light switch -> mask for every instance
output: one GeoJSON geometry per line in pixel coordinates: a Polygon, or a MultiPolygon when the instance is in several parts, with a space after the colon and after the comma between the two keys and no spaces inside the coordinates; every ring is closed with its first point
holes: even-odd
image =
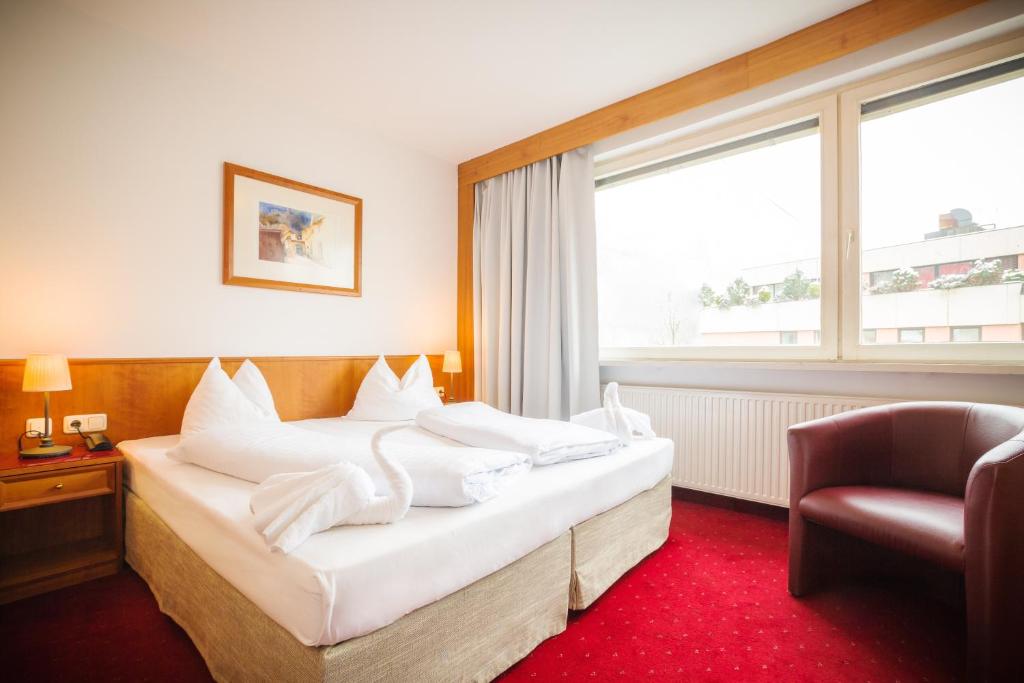
{"type": "MultiPolygon", "coordinates": [[[[44,417],[38,417],[36,418],[31,418],[26,421],[26,431],[44,433],[44,417]]],[[[50,417],[49,424],[51,429],[50,433],[52,434],[52,429],[53,419],[50,417]]]]}

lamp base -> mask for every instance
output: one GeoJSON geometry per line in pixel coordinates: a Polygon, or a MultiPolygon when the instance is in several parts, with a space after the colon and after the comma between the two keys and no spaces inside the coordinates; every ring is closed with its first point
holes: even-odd
{"type": "Polygon", "coordinates": [[[19,454],[23,458],[46,458],[62,456],[69,454],[72,450],[72,446],[62,445],[53,445],[51,446],[42,446],[21,450],[19,454]]]}

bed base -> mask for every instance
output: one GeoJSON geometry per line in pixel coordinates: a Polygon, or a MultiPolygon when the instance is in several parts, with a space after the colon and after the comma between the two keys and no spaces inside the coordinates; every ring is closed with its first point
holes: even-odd
{"type": "Polygon", "coordinates": [[[331,646],[313,647],[303,645],[198,557],[139,497],[129,491],[126,496],[126,544],[128,564],[148,583],[162,611],[182,626],[203,656],[215,680],[229,682],[278,681],[327,682],[362,681],[489,681],[534,649],[542,641],[565,630],[570,577],[570,531],[506,567],[375,632],[331,646]]]}
{"type": "Polygon", "coordinates": [[[174,619],[190,636],[217,681],[286,681],[319,682],[364,681],[489,681],[531,652],[540,642],[565,630],[568,610],[586,609],[625,573],[666,541],[671,513],[671,483],[668,476],[655,487],[579,525],[512,564],[377,631],[331,646],[312,647],[303,645],[206,564],[135,494],[126,490],[126,560],[149,585],[162,612],[174,619]]]}
{"type": "Polygon", "coordinates": [[[587,608],[624,574],[648,555],[658,549],[667,540],[671,515],[671,480],[667,477],[654,487],[611,509],[572,528],[572,572],[569,603],[570,609],[579,610],[587,608]]]}

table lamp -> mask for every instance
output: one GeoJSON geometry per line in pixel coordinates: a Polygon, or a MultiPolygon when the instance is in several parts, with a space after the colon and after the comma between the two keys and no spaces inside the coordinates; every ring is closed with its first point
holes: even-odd
{"type": "Polygon", "coordinates": [[[456,350],[450,350],[444,352],[442,371],[449,374],[449,384],[451,388],[449,395],[449,402],[455,401],[454,390],[454,374],[462,372],[462,368],[460,351],[456,350]]]}
{"type": "Polygon", "coordinates": [[[22,388],[24,392],[42,392],[44,396],[44,426],[38,447],[20,450],[20,455],[25,458],[41,458],[61,456],[71,452],[71,446],[55,445],[52,438],[50,419],[50,391],[66,391],[72,388],[67,358],[63,355],[37,354],[27,356],[25,367],[22,388]]]}

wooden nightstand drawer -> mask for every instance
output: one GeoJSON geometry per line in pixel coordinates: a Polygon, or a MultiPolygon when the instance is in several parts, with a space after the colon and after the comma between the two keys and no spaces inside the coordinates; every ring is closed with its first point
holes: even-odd
{"type": "Polygon", "coordinates": [[[6,478],[0,481],[0,511],[17,509],[113,493],[115,489],[115,469],[113,463],[91,467],[86,467],[6,478]]]}

